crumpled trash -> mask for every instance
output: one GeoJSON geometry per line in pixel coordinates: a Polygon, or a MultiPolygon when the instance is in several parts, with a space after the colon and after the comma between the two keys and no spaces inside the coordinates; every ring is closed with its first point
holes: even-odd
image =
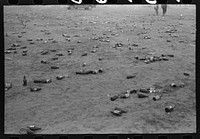
{"type": "Polygon", "coordinates": [[[10,90],[8,89],[12,88],[12,83],[5,83],[5,91],[10,90]]]}

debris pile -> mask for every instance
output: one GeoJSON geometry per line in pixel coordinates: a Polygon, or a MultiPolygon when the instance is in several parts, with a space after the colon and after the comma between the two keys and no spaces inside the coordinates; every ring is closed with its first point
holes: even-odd
{"type": "Polygon", "coordinates": [[[169,61],[169,58],[167,57],[173,57],[175,56],[170,54],[168,55],[163,55],[163,54],[160,56],[156,56],[144,57],[140,57],[140,58],[137,56],[135,56],[136,61],[137,60],[141,60],[145,62],[144,63],[148,64],[153,62],[160,61],[169,61]]]}

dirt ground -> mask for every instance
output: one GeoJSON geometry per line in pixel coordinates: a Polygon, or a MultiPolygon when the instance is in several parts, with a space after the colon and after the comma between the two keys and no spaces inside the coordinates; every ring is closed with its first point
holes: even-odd
{"type": "Polygon", "coordinates": [[[17,53],[5,54],[5,83],[12,83],[12,88],[5,92],[5,134],[19,134],[19,129],[33,124],[43,129],[35,134],[52,134],[121,133],[192,133],[196,132],[196,99],[195,95],[196,91],[195,62],[196,20],[196,10],[194,5],[186,6],[169,5],[166,17],[161,16],[161,9],[159,9],[160,15],[155,17],[155,11],[151,5],[129,6],[127,5],[99,6],[90,10],[67,10],[67,6],[10,6],[4,7],[4,16],[5,50],[10,47],[13,42],[22,45],[16,48],[17,53]],[[137,94],[131,94],[130,98],[111,101],[109,97],[129,89],[139,89],[143,87],[151,87],[154,86],[167,89],[169,90],[163,93],[163,97],[157,101],[152,100],[152,94],[145,98],[138,98],[137,94]],[[147,64],[142,61],[135,59],[135,56],[159,56],[162,54],[172,54],[175,56],[169,58],[169,61],[159,61],[147,64]],[[78,75],[74,73],[81,69],[98,69],[102,67],[105,72],[93,75],[78,75]],[[126,109],[128,112],[118,116],[113,115],[110,111],[116,107],[126,109]],[[53,82],[45,84],[36,84],[32,81],[39,78],[51,78],[53,82]],[[169,85],[173,82],[180,82],[185,84],[184,88],[172,89],[169,85]],[[165,107],[172,104],[176,106],[170,114],[165,112],[165,107]],[[36,92],[30,92],[30,87],[36,87],[39,86],[43,90],[36,92]],[[22,86],[24,74],[29,82],[26,87],[22,86]],[[69,75],[62,80],[56,80],[57,75],[69,75]],[[41,55],[42,50],[57,50],[56,52],[50,51],[45,55],[41,55]],[[117,42],[124,44],[121,48],[113,48],[117,42]],[[134,75],[137,77],[130,79],[126,79],[126,75],[134,75]],[[72,55],[68,55],[67,50],[74,48],[72,55]],[[22,56],[23,50],[28,50],[27,56],[22,56]],[[41,63],[42,59],[49,60],[48,64],[41,63]],[[66,40],[63,34],[69,35],[70,41],[66,40]],[[110,42],[100,41],[99,37],[104,38],[110,42]],[[59,66],[59,69],[51,69],[50,66],[59,66]],[[32,39],[35,44],[32,44],[26,39],[32,39]],[[86,56],[81,56],[85,51],[89,54],[86,56]],[[58,57],[58,60],[50,61],[54,57],[58,57]],[[43,40],[37,42],[36,38],[42,38],[43,40]],[[61,52],[64,56],[55,56],[61,52]],[[189,73],[189,76],[184,76],[184,72],[189,73]],[[176,30],[169,34],[168,30],[176,30]],[[151,39],[143,39],[148,35],[151,39]],[[58,42],[53,43],[51,37],[58,42]],[[96,49],[96,54],[90,51],[96,49]],[[94,44],[100,48],[93,48],[94,44]],[[99,61],[99,56],[104,59],[99,61]],[[87,65],[82,67],[83,62],[87,65]],[[27,45],[25,49],[20,48],[27,45]],[[130,46],[133,50],[128,50],[130,46]]]}

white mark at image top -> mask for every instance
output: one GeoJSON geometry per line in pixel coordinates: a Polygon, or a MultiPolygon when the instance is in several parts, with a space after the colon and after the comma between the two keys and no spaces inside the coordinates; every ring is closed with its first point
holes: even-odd
{"type": "Polygon", "coordinates": [[[107,0],[97,0],[95,1],[101,4],[103,4],[107,3],[107,0]]]}
{"type": "MultiPolygon", "coordinates": [[[[103,4],[107,3],[107,0],[96,0],[96,2],[100,3],[98,4],[103,4]]],[[[73,2],[77,4],[81,4],[82,2],[82,0],[70,0],[73,2]]],[[[131,1],[132,1],[133,0],[131,0],[131,1]]]]}
{"type": "Polygon", "coordinates": [[[157,0],[146,0],[147,3],[152,4],[157,4],[157,0]]]}
{"type": "Polygon", "coordinates": [[[81,4],[82,2],[82,0],[70,0],[73,2],[77,4],[81,4]]]}
{"type": "MultiPolygon", "coordinates": [[[[147,3],[152,4],[157,4],[157,0],[146,0],[147,3]]],[[[180,3],[180,0],[175,0],[179,3],[180,3]]],[[[132,2],[132,0],[127,0],[130,2],[132,2]]]]}

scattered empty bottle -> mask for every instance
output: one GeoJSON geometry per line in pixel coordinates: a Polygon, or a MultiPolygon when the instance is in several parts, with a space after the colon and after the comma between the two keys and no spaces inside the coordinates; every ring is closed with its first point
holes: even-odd
{"type": "Polygon", "coordinates": [[[123,113],[127,113],[127,111],[117,107],[115,107],[113,111],[111,111],[112,114],[117,116],[121,116],[123,113]]]}
{"type": "Polygon", "coordinates": [[[12,48],[8,48],[7,50],[16,50],[16,48],[14,47],[10,47],[12,48]]]}
{"type": "Polygon", "coordinates": [[[27,86],[27,80],[25,75],[23,78],[23,86],[27,86]]]}
{"type": "Polygon", "coordinates": [[[34,40],[30,38],[28,39],[26,40],[28,41],[32,41],[34,40]]]}
{"type": "Polygon", "coordinates": [[[111,111],[112,114],[117,116],[121,116],[122,114],[122,112],[118,110],[115,110],[111,111]]]}
{"type": "Polygon", "coordinates": [[[86,65],[86,63],[83,63],[82,66],[85,67],[86,65]]]}
{"type": "Polygon", "coordinates": [[[58,41],[54,40],[53,39],[52,43],[58,43],[58,41]]]}
{"type": "Polygon", "coordinates": [[[119,95],[115,95],[109,98],[111,99],[109,100],[113,101],[119,98],[119,95]]]}
{"type": "Polygon", "coordinates": [[[49,63],[45,60],[41,60],[41,63],[45,64],[49,63]]]}
{"type": "Polygon", "coordinates": [[[59,67],[57,66],[51,66],[51,69],[59,69],[59,67]]]}
{"type": "Polygon", "coordinates": [[[54,60],[58,60],[58,57],[54,57],[50,59],[53,61],[54,60]]]}
{"type": "Polygon", "coordinates": [[[136,93],[137,93],[137,90],[135,89],[131,89],[133,90],[127,90],[126,92],[131,94],[136,93]]]}
{"type": "Polygon", "coordinates": [[[160,99],[161,99],[162,96],[160,95],[155,95],[157,96],[153,96],[153,100],[156,101],[160,99]]]}
{"type": "Polygon", "coordinates": [[[94,45],[93,48],[98,48],[98,46],[94,45]]]}
{"type": "Polygon", "coordinates": [[[129,79],[134,78],[137,76],[131,75],[130,75],[125,78],[129,79]]]}
{"type": "Polygon", "coordinates": [[[45,55],[50,52],[48,51],[43,51],[42,50],[41,55],[45,55]]]}
{"type": "Polygon", "coordinates": [[[26,49],[28,47],[24,46],[19,49],[26,49]]]}
{"type": "Polygon", "coordinates": [[[42,41],[44,39],[41,38],[37,38],[36,41],[42,41]]]}
{"type": "Polygon", "coordinates": [[[4,51],[5,54],[9,54],[13,52],[9,51],[5,50],[7,51],[4,51]]]}
{"type": "Polygon", "coordinates": [[[103,69],[101,67],[98,71],[98,73],[102,73],[103,71],[103,69]]]}
{"type": "Polygon", "coordinates": [[[170,105],[166,107],[165,110],[167,113],[172,112],[174,110],[175,106],[174,105],[170,105]]]}
{"type": "Polygon", "coordinates": [[[128,92],[125,93],[120,95],[120,98],[125,98],[123,99],[128,98],[130,97],[130,93],[126,93],[128,92]]]}
{"type": "Polygon", "coordinates": [[[145,60],[144,63],[149,64],[150,62],[150,60],[145,60]]]}
{"type": "Polygon", "coordinates": [[[138,98],[143,98],[148,97],[148,95],[143,93],[138,93],[138,98]]]}
{"type": "Polygon", "coordinates": [[[58,79],[56,80],[61,80],[65,78],[65,76],[61,75],[60,75],[56,77],[58,79]]]}
{"type": "Polygon", "coordinates": [[[151,39],[150,36],[145,36],[144,39],[151,39]]]}
{"type": "Polygon", "coordinates": [[[87,53],[85,53],[80,56],[87,56],[87,53]]]}
{"type": "Polygon", "coordinates": [[[57,54],[55,55],[57,56],[65,56],[61,53],[57,54]]]}
{"type": "Polygon", "coordinates": [[[172,87],[176,87],[178,86],[174,83],[171,83],[170,86],[172,87]]]}
{"type": "Polygon", "coordinates": [[[32,82],[37,83],[51,83],[53,81],[50,79],[44,79],[36,80],[36,79],[32,82]]]}
{"type": "Polygon", "coordinates": [[[31,125],[26,127],[32,131],[42,130],[41,129],[41,128],[34,125],[31,125]]]}
{"type": "Polygon", "coordinates": [[[95,50],[90,51],[93,53],[94,53],[97,51],[95,50]]]}
{"type": "Polygon", "coordinates": [[[186,73],[182,73],[186,76],[190,76],[190,74],[185,72],[186,73]]]}
{"type": "Polygon", "coordinates": [[[32,92],[36,92],[42,90],[42,88],[38,87],[32,87],[34,88],[30,88],[31,93],[32,92]]]}
{"type": "Polygon", "coordinates": [[[26,56],[28,54],[26,53],[22,53],[22,56],[26,56]]]}
{"type": "Polygon", "coordinates": [[[99,57],[99,61],[103,60],[103,58],[101,57],[99,57]]]}
{"type": "Polygon", "coordinates": [[[141,88],[139,91],[143,93],[149,93],[149,89],[145,88],[141,88]]]}
{"type": "Polygon", "coordinates": [[[16,43],[14,43],[10,45],[12,46],[10,47],[20,47],[20,45],[16,43]]]}
{"type": "Polygon", "coordinates": [[[169,61],[169,59],[165,57],[162,57],[162,60],[165,61],[169,61]]]}
{"type": "Polygon", "coordinates": [[[169,54],[166,56],[170,57],[174,57],[174,55],[173,54],[169,54]]]}
{"type": "Polygon", "coordinates": [[[35,44],[35,42],[33,41],[31,41],[30,44],[35,44]]]}

